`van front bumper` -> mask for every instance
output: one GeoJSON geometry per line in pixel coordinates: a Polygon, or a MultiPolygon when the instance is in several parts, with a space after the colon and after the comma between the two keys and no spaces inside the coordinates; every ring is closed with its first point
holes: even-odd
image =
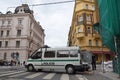
{"type": "Polygon", "coordinates": [[[83,71],[81,72],[85,71],[88,71],[90,68],[91,67],[87,64],[83,64],[79,66],[74,66],[75,71],[83,71]]]}

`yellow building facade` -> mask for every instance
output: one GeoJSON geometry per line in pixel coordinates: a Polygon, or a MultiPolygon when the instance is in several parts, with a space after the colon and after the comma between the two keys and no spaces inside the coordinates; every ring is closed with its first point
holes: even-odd
{"type": "Polygon", "coordinates": [[[103,57],[105,61],[110,60],[112,56],[111,57],[111,52],[104,46],[102,46],[102,42],[100,37],[98,33],[98,32],[95,31],[92,26],[94,23],[98,22],[99,18],[98,20],[98,13],[97,9],[98,10],[95,2],[93,1],[95,0],[76,0],[75,3],[73,15],[73,17],[69,33],[68,38],[68,46],[79,46],[81,50],[85,50],[90,51],[96,56],[97,62],[101,62],[103,59],[103,57]]]}

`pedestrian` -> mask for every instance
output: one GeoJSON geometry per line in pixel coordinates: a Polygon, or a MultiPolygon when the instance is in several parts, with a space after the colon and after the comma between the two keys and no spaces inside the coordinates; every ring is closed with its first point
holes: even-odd
{"type": "Polygon", "coordinates": [[[23,61],[23,65],[25,66],[25,61],[23,61]]]}
{"type": "Polygon", "coordinates": [[[10,65],[13,66],[13,60],[11,60],[10,65]]]}
{"type": "Polygon", "coordinates": [[[18,65],[20,66],[20,61],[18,61],[18,65]]]}
{"type": "Polygon", "coordinates": [[[96,59],[95,55],[92,55],[92,63],[91,61],[92,66],[92,70],[96,70],[96,59]]]}
{"type": "Polygon", "coordinates": [[[14,63],[16,67],[16,60],[14,63]]]}

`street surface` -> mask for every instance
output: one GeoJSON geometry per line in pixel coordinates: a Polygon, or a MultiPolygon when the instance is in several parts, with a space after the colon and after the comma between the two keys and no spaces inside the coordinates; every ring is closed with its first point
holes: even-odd
{"type": "Polygon", "coordinates": [[[44,71],[40,72],[28,72],[25,70],[16,70],[12,69],[14,70],[4,70],[0,71],[0,80],[89,80],[82,75],[81,74],[69,75],[64,72],[48,72],[44,71]]]}
{"type": "Polygon", "coordinates": [[[27,72],[25,68],[21,67],[11,67],[13,68],[5,69],[0,69],[0,80],[112,80],[108,78],[101,75],[96,71],[93,72],[95,73],[91,72],[87,72],[83,73],[77,72],[76,74],[72,75],[67,74],[64,72],[50,72],[46,71],[38,72],[27,72]]]}

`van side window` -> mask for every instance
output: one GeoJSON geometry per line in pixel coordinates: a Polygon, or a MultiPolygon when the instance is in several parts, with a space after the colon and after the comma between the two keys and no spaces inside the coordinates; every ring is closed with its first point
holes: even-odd
{"type": "Polygon", "coordinates": [[[46,53],[45,51],[44,57],[47,58],[54,58],[55,56],[55,51],[47,51],[46,53]]]}
{"type": "Polygon", "coordinates": [[[58,51],[57,53],[57,57],[62,57],[60,58],[65,57],[69,57],[69,51],[58,51]]]}
{"type": "Polygon", "coordinates": [[[76,50],[71,50],[70,53],[70,57],[78,57],[78,51],[76,50]]]}
{"type": "Polygon", "coordinates": [[[32,54],[32,58],[35,59],[41,58],[42,54],[42,52],[36,52],[33,56],[32,54]]]}

